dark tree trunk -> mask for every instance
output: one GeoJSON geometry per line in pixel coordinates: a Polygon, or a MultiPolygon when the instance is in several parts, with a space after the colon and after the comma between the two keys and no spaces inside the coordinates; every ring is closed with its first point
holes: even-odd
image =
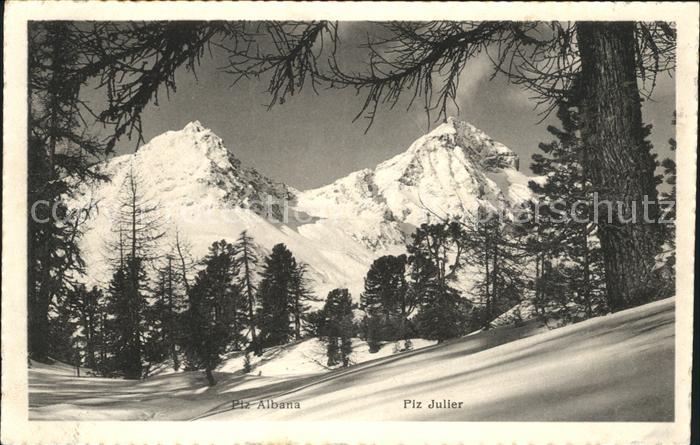
{"type": "Polygon", "coordinates": [[[536,274],[535,289],[537,305],[537,312],[542,316],[546,316],[546,303],[544,294],[543,283],[543,276],[545,257],[545,252],[539,252],[536,257],[536,274]]]}
{"type": "Polygon", "coordinates": [[[209,386],[215,386],[217,382],[216,381],[211,370],[211,369],[206,368],[208,369],[205,369],[205,374],[209,386]]]}
{"type": "Polygon", "coordinates": [[[100,322],[100,369],[104,368],[106,359],[106,350],[107,344],[105,336],[106,335],[105,330],[105,315],[102,311],[99,316],[100,322]]]}
{"type": "MultiPolygon", "coordinates": [[[[63,57],[66,50],[64,47],[65,39],[59,37],[65,32],[64,25],[60,23],[56,23],[49,28],[53,36],[51,50],[51,68],[52,76],[48,86],[49,92],[49,136],[45,147],[36,148],[47,150],[45,156],[40,156],[45,160],[45,165],[30,165],[30,173],[34,169],[46,169],[46,176],[40,178],[46,181],[38,184],[30,184],[30,207],[33,203],[31,199],[37,196],[32,193],[42,189],[50,189],[52,181],[56,178],[55,157],[57,138],[59,131],[59,116],[61,112],[59,95],[66,77],[61,75],[65,61],[63,57]]],[[[49,308],[53,293],[49,284],[51,280],[50,272],[52,251],[47,239],[42,246],[35,246],[41,258],[41,268],[39,288],[34,299],[30,298],[28,323],[29,327],[29,354],[33,359],[44,362],[49,361],[49,308]]],[[[55,236],[53,228],[56,223],[52,218],[45,223],[50,237],[55,236]]],[[[36,273],[36,262],[29,262],[30,269],[29,274],[31,284],[32,274],[36,273]]],[[[29,232],[30,243],[35,242],[32,238],[34,234],[29,232]]],[[[30,122],[33,118],[31,112],[32,108],[30,103],[30,122]]],[[[29,228],[37,227],[30,223],[29,228]]],[[[57,195],[50,198],[56,199],[57,195]]]]}
{"type": "Polygon", "coordinates": [[[180,366],[179,359],[176,348],[176,338],[174,321],[175,315],[173,300],[173,271],[172,258],[170,255],[168,258],[168,333],[168,343],[170,352],[173,362],[173,369],[178,370],[180,366]]]}
{"type": "Polygon", "coordinates": [[[248,311],[249,323],[251,334],[251,342],[253,346],[254,355],[258,356],[262,356],[262,349],[259,341],[257,337],[255,318],[255,301],[253,287],[251,280],[251,272],[249,264],[248,251],[248,245],[246,244],[243,250],[243,262],[245,278],[245,285],[248,302],[248,311]]]}
{"type": "Polygon", "coordinates": [[[94,323],[93,319],[91,315],[86,315],[83,319],[83,323],[85,328],[86,344],[86,367],[90,368],[95,370],[96,366],[95,347],[94,348],[95,334],[94,323]]]}
{"type": "Polygon", "coordinates": [[[297,295],[295,298],[295,306],[294,321],[295,339],[297,340],[301,339],[301,313],[300,315],[301,310],[299,306],[299,298],[297,295]]]}
{"type": "Polygon", "coordinates": [[[491,328],[491,324],[493,317],[493,313],[494,305],[498,310],[499,295],[498,280],[499,268],[498,245],[496,240],[493,240],[492,262],[492,266],[490,274],[490,278],[492,285],[492,290],[487,301],[487,317],[485,323],[484,330],[488,330],[491,328]]]}
{"type": "Polygon", "coordinates": [[[489,254],[490,250],[490,246],[488,245],[488,241],[486,241],[485,256],[484,265],[485,263],[485,295],[486,299],[485,306],[485,311],[483,325],[483,330],[488,330],[492,311],[491,306],[492,303],[491,298],[490,285],[491,287],[491,277],[489,264],[490,260],[489,254]]]}
{"type": "MultiPolygon", "coordinates": [[[[644,223],[643,203],[644,195],[655,202],[654,161],[644,140],[640,98],[636,74],[634,24],[630,22],[585,22],[576,24],[581,61],[582,125],[581,133],[585,148],[584,165],[599,196],[599,202],[606,200],[614,204],[610,207],[600,204],[598,217],[599,233],[604,259],[609,306],[613,312],[643,303],[653,298],[656,291],[652,273],[657,246],[656,225],[644,223]],[[624,223],[633,217],[637,218],[635,222],[624,223]],[[636,201],[636,209],[631,205],[636,201]]],[[[655,212],[652,208],[649,216],[654,219],[655,212]]]]}
{"type": "MultiPolygon", "coordinates": [[[[404,340],[405,343],[408,339],[408,334],[406,326],[407,316],[407,311],[406,307],[404,303],[403,302],[401,306],[400,333],[400,339],[404,340]]],[[[403,297],[404,299],[405,297],[405,292],[403,297]]]]}
{"type": "Polygon", "coordinates": [[[29,318],[29,354],[32,359],[42,362],[48,361],[49,349],[49,321],[48,317],[49,303],[50,298],[49,293],[46,289],[47,286],[46,281],[39,284],[39,290],[29,306],[30,313],[29,318]]]}
{"type": "Polygon", "coordinates": [[[583,228],[582,240],[583,258],[584,262],[583,267],[583,286],[584,298],[586,309],[586,315],[589,319],[593,314],[591,296],[591,283],[590,260],[590,251],[588,245],[588,237],[586,233],[587,228],[583,228]]]}

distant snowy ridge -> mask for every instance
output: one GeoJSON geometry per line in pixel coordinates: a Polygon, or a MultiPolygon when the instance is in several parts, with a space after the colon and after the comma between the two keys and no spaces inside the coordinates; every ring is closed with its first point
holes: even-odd
{"type": "Polygon", "coordinates": [[[533,197],[528,186],[529,177],[518,171],[519,159],[510,149],[492,139],[472,125],[450,117],[446,122],[416,141],[404,152],[380,164],[374,169],[366,169],[353,173],[326,186],[298,194],[297,207],[310,214],[322,214],[324,218],[319,225],[332,225],[338,230],[344,231],[374,250],[386,249],[399,244],[423,222],[438,222],[439,218],[474,215],[480,206],[507,211],[522,204],[533,197]]]}
{"type": "Polygon", "coordinates": [[[194,258],[202,258],[213,241],[223,239],[233,242],[243,230],[248,230],[264,255],[277,243],[285,243],[298,260],[308,264],[315,291],[322,297],[333,288],[346,286],[357,299],[362,289],[363,279],[373,260],[383,255],[403,253],[406,242],[416,227],[425,222],[437,222],[439,218],[473,214],[480,205],[508,212],[533,197],[527,185],[530,178],[518,171],[518,157],[509,149],[470,124],[449,117],[446,122],[417,140],[404,152],[380,164],[376,168],[357,171],[326,186],[302,192],[268,178],[251,168],[245,167],[234,155],[236,146],[226,147],[221,139],[196,120],[178,131],[169,131],[152,139],[135,153],[114,158],[96,167],[113,179],[91,190],[84,190],[82,201],[94,200],[99,203],[99,213],[92,218],[82,244],[89,281],[107,282],[110,270],[104,260],[105,243],[112,235],[109,209],[116,203],[122,183],[131,169],[143,180],[144,194],[159,204],[170,238],[176,228],[191,244],[194,258]]]}

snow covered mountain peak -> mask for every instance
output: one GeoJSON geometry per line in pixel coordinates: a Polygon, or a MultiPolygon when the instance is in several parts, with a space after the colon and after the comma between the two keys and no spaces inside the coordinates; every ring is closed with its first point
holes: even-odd
{"type": "Polygon", "coordinates": [[[201,123],[199,120],[195,120],[190,122],[183,128],[183,131],[187,131],[195,133],[200,132],[205,130],[205,128],[201,123]]]}
{"type": "Polygon", "coordinates": [[[519,157],[502,143],[495,141],[484,132],[471,124],[449,116],[445,123],[441,124],[429,133],[416,141],[408,150],[433,149],[441,148],[448,149],[460,149],[464,151],[465,155],[486,169],[491,170],[498,168],[508,168],[519,169],[519,157]]]}
{"type": "Polygon", "coordinates": [[[227,170],[231,168],[232,160],[230,155],[222,140],[209,129],[205,128],[198,120],[187,124],[183,129],[176,131],[169,131],[157,136],[139,149],[134,156],[143,163],[148,164],[152,167],[156,166],[167,169],[166,173],[180,175],[184,173],[194,176],[207,175],[209,169],[227,170]]]}
{"type": "Polygon", "coordinates": [[[373,248],[380,249],[397,242],[401,243],[420,224],[445,218],[472,215],[481,207],[507,211],[533,198],[527,185],[529,178],[518,171],[518,156],[504,145],[494,140],[471,124],[449,117],[446,122],[418,139],[405,151],[371,169],[357,171],[327,186],[304,192],[299,196],[299,206],[312,215],[325,210],[327,220],[337,219],[339,229],[344,228],[373,248]]]}
{"type": "MultiPolygon", "coordinates": [[[[247,230],[264,253],[278,243],[285,243],[298,260],[309,265],[310,278],[318,295],[323,296],[332,288],[347,287],[357,299],[363,286],[363,278],[373,260],[382,255],[405,253],[405,244],[417,226],[450,217],[464,217],[484,206],[507,212],[532,197],[527,184],[530,178],[519,172],[517,158],[513,152],[472,125],[450,117],[431,132],[417,139],[408,149],[372,168],[365,168],[318,189],[299,191],[261,175],[255,169],[243,166],[214,132],[195,120],[179,130],[166,132],[152,139],[135,153],[115,158],[97,167],[110,176],[111,181],[85,193],[85,197],[97,200],[104,207],[116,203],[126,175],[133,170],[143,179],[144,193],[158,201],[170,232],[176,230],[191,243],[194,258],[202,258],[213,241],[224,239],[233,242],[243,230],[247,230]]],[[[102,256],[112,223],[101,212],[90,222],[93,229],[87,231],[83,245],[91,281],[104,281],[110,274],[102,256]]]]}

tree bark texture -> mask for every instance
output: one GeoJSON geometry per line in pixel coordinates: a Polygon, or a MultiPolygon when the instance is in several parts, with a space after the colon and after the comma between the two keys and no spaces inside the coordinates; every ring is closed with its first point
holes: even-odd
{"type": "MultiPolygon", "coordinates": [[[[576,25],[581,62],[581,133],[586,152],[583,157],[584,166],[599,196],[598,219],[599,235],[604,256],[608,299],[611,311],[618,311],[653,299],[656,291],[653,275],[654,259],[657,249],[656,224],[644,223],[643,200],[645,195],[655,201],[654,162],[649,149],[644,142],[640,95],[637,83],[635,52],[634,24],[630,22],[581,22],[576,25]],[[603,200],[611,202],[610,206],[604,204],[603,200]]],[[[656,216],[653,206],[650,218],[656,216]]]]}

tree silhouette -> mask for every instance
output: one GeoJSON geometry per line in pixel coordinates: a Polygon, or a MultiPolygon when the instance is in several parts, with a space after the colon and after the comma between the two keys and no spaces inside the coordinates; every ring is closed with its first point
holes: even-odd
{"type": "Polygon", "coordinates": [[[27,215],[28,233],[28,339],[29,355],[36,360],[46,361],[49,357],[49,340],[50,307],[61,299],[60,295],[75,289],[77,279],[84,267],[78,243],[83,233],[83,224],[93,208],[92,204],[75,213],[66,207],[66,201],[72,197],[80,185],[106,178],[87,167],[103,149],[102,145],[84,132],[85,117],[89,111],[79,97],[80,89],[86,79],[78,74],[83,65],[84,41],[76,36],[71,26],[65,22],[31,22],[28,34],[28,175],[27,199],[30,207],[27,215]]]}
{"type": "Polygon", "coordinates": [[[597,234],[597,225],[593,220],[593,187],[588,172],[581,166],[585,149],[579,136],[580,120],[576,105],[577,99],[573,96],[570,101],[560,103],[557,114],[561,122],[561,128],[551,126],[547,129],[557,139],[549,143],[540,143],[541,152],[533,155],[532,171],[543,178],[544,182],[530,181],[530,187],[538,196],[540,217],[534,229],[528,246],[536,258],[535,300],[543,316],[548,303],[556,302],[560,311],[569,312],[573,303],[577,309],[583,308],[586,317],[606,312],[609,305],[606,299],[602,254],[597,234]],[[570,210],[564,219],[555,210],[562,207],[570,210]]]}
{"type": "Polygon", "coordinates": [[[265,346],[274,346],[287,343],[294,336],[294,330],[291,326],[291,313],[290,309],[292,305],[291,284],[293,271],[297,265],[292,253],[281,243],[274,246],[271,253],[264,260],[259,287],[261,340],[265,346]]]}
{"type": "Polygon", "coordinates": [[[327,362],[328,366],[333,366],[340,363],[345,367],[349,366],[352,349],[353,323],[353,305],[351,297],[347,289],[333,289],[328,295],[323,310],[325,318],[323,334],[327,344],[327,362]]]}
{"type": "Polygon", "coordinates": [[[186,340],[189,364],[191,368],[204,370],[209,385],[214,386],[216,382],[213,372],[216,367],[221,361],[222,355],[231,341],[239,334],[233,330],[231,317],[236,315],[232,312],[231,302],[239,296],[234,281],[235,276],[233,267],[234,259],[234,246],[223,240],[213,243],[208,254],[202,262],[203,268],[198,274],[188,294],[189,306],[185,318],[187,329],[186,340]]]}
{"type": "Polygon", "coordinates": [[[256,318],[257,301],[256,300],[257,287],[255,283],[255,275],[259,260],[255,248],[252,237],[245,231],[242,231],[235,245],[235,261],[234,266],[238,272],[236,282],[247,302],[247,321],[251,337],[251,346],[256,356],[262,355],[262,348],[258,336],[256,318]]]}

